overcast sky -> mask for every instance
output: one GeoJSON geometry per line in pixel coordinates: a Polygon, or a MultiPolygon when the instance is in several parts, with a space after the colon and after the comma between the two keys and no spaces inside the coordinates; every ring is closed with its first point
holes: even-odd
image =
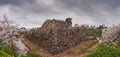
{"type": "Polygon", "coordinates": [[[41,26],[44,21],[48,19],[54,19],[52,18],[57,19],[64,20],[68,17],[74,18],[73,19],[73,24],[86,24],[93,25],[104,24],[109,25],[113,24],[120,23],[120,0],[0,0],[0,17],[1,19],[3,15],[7,15],[9,18],[13,20],[19,24],[24,27],[30,28],[34,27],[38,27],[41,26]]]}

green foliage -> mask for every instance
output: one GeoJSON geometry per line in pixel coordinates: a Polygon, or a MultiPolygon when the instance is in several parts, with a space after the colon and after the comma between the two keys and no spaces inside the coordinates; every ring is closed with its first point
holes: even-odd
{"type": "Polygon", "coordinates": [[[0,51],[0,57],[12,57],[12,56],[3,51],[0,51]]]}
{"type": "Polygon", "coordinates": [[[21,57],[42,57],[42,56],[31,53],[30,53],[26,55],[22,55],[21,57]]]}
{"type": "Polygon", "coordinates": [[[92,29],[88,29],[87,32],[89,36],[100,37],[101,33],[100,35],[100,32],[96,31],[98,30],[92,29]]]}
{"type": "Polygon", "coordinates": [[[13,53],[13,49],[10,47],[2,43],[0,43],[0,57],[12,57],[13,53]]]}
{"type": "Polygon", "coordinates": [[[115,40],[116,44],[120,46],[120,38],[118,38],[115,40]]]}
{"type": "Polygon", "coordinates": [[[70,27],[71,25],[72,27],[72,20],[71,22],[72,18],[67,18],[66,21],[70,27]]]}
{"type": "Polygon", "coordinates": [[[3,51],[10,55],[13,55],[13,49],[10,47],[2,43],[0,43],[0,51],[3,51]]]}
{"type": "MultiPolygon", "coordinates": [[[[5,44],[1,43],[0,44],[0,57],[13,57],[11,56],[15,55],[15,57],[17,57],[19,56],[19,52],[18,54],[16,51],[14,55],[14,50],[10,47],[5,44]]],[[[26,55],[22,55],[21,57],[42,57],[42,56],[34,54],[35,53],[30,53],[26,55]]]]}
{"type": "Polygon", "coordinates": [[[86,57],[120,57],[120,47],[112,46],[107,47],[106,45],[102,44],[100,44],[97,49],[89,53],[86,57]]]}

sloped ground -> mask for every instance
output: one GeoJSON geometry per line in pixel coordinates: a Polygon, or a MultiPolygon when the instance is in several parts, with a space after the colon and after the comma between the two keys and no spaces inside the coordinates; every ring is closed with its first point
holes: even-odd
{"type": "Polygon", "coordinates": [[[26,39],[23,40],[23,41],[28,48],[33,52],[36,54],[41,55],[43,57],[83,57],[89,52],[87,51],[95,50],[93,49],[97,48],[97,40],[90,40],[83,42],[82,42],[78,45],[65,51],[64,52],[57,55],[53,55],[51,54],[46,50],[45,50],[34,43],[26,39]]]}

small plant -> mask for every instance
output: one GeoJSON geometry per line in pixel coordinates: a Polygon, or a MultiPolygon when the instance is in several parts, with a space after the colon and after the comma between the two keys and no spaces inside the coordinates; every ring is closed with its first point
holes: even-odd
{"type": "Polygon", "coordinates": [[[87,52],[87,49],[85,48],[80,51],[83,53],[87,52]]]}
{"type": "Polygon", "coordinates": [[[42,56],[31,53],[30,53],[26,55],[22,55],[21,57],[42,57],[42,56]]]}

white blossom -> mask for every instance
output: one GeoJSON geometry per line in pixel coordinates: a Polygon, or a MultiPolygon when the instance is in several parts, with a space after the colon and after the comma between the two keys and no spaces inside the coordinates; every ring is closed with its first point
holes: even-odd
{"type": "Polygon", "coordinates": [[[19,25],[14,22],[11,20],[9,20],[5,15],[2,20],[1,18],[0,21],[0,40],[4,43],[10,46],[11,46],[16,50],[18,51],[16,52],[23,54],[27,54],[28,50],[28,48],[23,44],[25,43],[21,43],[23,42],[19,39],[18,39],[17,35],[18,37],[20,30],[18,28],[19,25]]]}
{"type": "Polygon", "coordinates": [[[105,42],[110,42],[114,43],[114,40],[118,38],[119,37],[120,29],[120,24],[116,25],[114,25],[105,29],[102,29],[102,40],[105,42]]]}
{"type": "Polygon", "coordinates": [[[18,24],[17,24],[11,20],[8,19],[8,17],[4,16],[3,19],[0,19],[0,40],[3,41],[9,38],[11,38],[11,36],[14,36],[16,32],[17,34],[18,32],[18,24]]]}

